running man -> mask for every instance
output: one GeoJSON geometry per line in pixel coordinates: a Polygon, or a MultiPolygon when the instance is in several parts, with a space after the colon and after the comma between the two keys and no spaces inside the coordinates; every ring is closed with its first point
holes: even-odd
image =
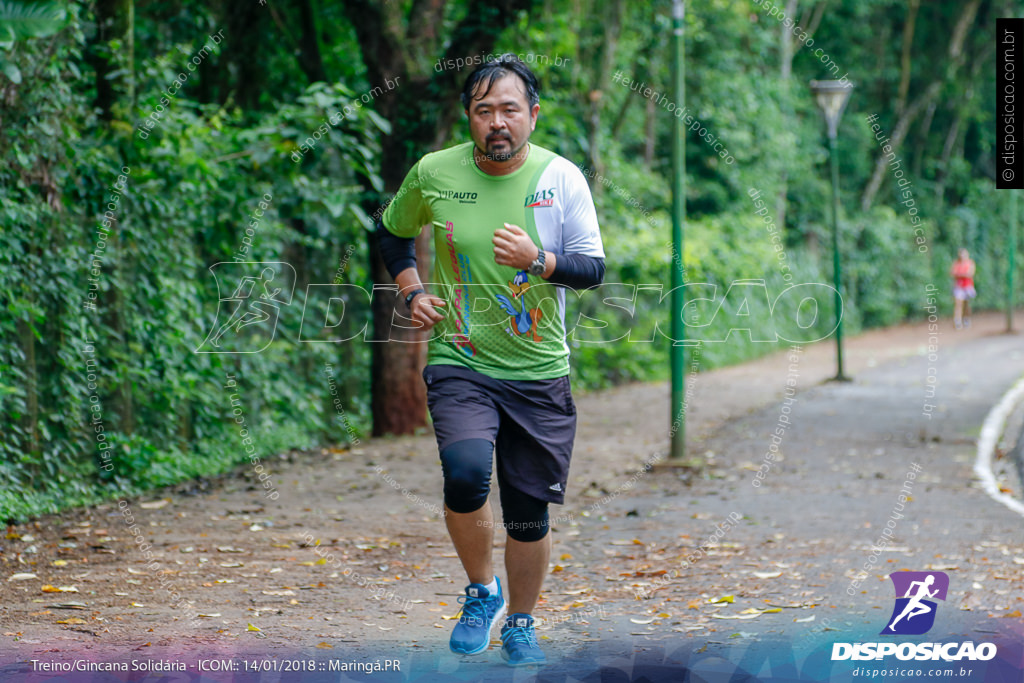
{"type": "Polygon", "coordinates": [[[377,228],[382,255],[415,324],[432,332],[424,378],[442,466],[446,525],[468,579],[460,618],[450,637],[450,649],[459,654],[479,654],[489,648],[491,627],[501,622],[502,657],[511,665],[543,664],[545,657],[536,640],[532,617],[548,567],[551,545],[548,504],[563,504],[576,426],[576,411],[570,388],[564,288],[585,289],[601,284],[604,273],[604,252],[592,197],[582,172],[568,160],[529,142],[540,111],[537,78],[515,55],[505,55],[476,68],[467,78],[461,95],[472,141],[424,156],[411,170],[377,228]],[[505,551],[508,603],[491,561],[495,522],[488,499],[495,453],[501,508],[508,537],[505,551]],[[425,225],[432,230],[435,250],[434,281],[429,292],[417,275],[414,239],[425,225]]]}
{"type": "Polygon", "coordinates": [[[930,606],[921,602],[925,597],[934,597],[939,591],[938,587],[933,591],[928,590],[930,586],[934,584],[935,580],[934,575],[929,574],[924,581],[917,581],[911,582],[904,597],[910,598],[902,612],[893,621],[887,629],[893,632],[896,625],[905,615],[908,621],[914,617],[932,611],[930,606]],[[915,586],[918,586],[916,594],[912,594],[915,590],[915,586]]]}

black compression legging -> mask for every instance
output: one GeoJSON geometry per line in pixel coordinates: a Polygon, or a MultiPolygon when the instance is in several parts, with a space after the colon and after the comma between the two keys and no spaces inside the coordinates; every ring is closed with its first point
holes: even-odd
{"type": "MultiPolygon", "coordinates": [[[[468,439],[453,443],[440,452],[444,481],[444,502],[449,509],[457,513],[469,513],[480,509],[486,502],[489,494],[492,465],[493,444],[485,439],[468,439]]],[[[512,539],[522,542],[534,542],[544,538],[549,528],[548,503],[519,490],[503,480],[499,471],[500,500],[506,531],[512,539]]]]}

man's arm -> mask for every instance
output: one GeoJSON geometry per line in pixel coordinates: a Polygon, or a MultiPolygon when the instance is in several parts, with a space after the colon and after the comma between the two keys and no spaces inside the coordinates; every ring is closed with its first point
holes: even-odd
{"type": "Polygon", "coordinates": [[[445,301],[426,292],[420,279],[416,265],[415,238],[404,238],[393,235],[379,220],[377,227],[378,244],[387,270],[399,286],[399,299],[404,306],[405,297],[410,293],[420,289],[424,293],[415,295],[410,305],[410,318],[424,326],[424,330],[429,330],[438,322],[444,319],[444,315],[438,312],[434,306],[446,306],[445,301]]]}
{"type": "Polygon", "coordinates": [[[602,284],[604,279],[605,267],[604,259],[584,254],[564,254],[559,256],[554,269],[550,276],[545,278],[550,282],[576,290],[593,288],[602,284]]]}
{"type": "MultiPolygon", "coordinates": [[[[602,284],[604,275],[604,259],[579,253],[557,255],[549,251],[545,251],[545,269],[541,277],[552,283],[576,289],[586,289],[602,284]]],[[[503,228],[496,231],[493,240],[495,247],[495,261],[500,265],[506,265],[525,270],[539,257],[540,250],[525,231],[518,226],[506,223],[503,228]]]]}
{"type": "Polygon", "coordinates": [[[586,179],[578,168],[569,165],[563,178],[562,196],[566,199],[562,228],[562,249],[564,253],[558,259],[556,268],[549,280],[553,283],[578,290],[596,287],[603,283],[605,271],[604,253],[596,211],[586,179]]]}

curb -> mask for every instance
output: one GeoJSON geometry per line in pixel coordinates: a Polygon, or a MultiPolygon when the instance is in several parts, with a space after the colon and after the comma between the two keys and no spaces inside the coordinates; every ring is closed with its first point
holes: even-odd
{"type": "Polygon", "coordinates": [[[1007,419],[1016,406],[1024,400],[1024,378],[1021,378],[999,401],[987,415],[982,426],[978,442],[978,448],[974,471],[986,493],[992,498],[1020,515],[1024,516],[1024,502],[1000,491],[992,467],[992,457],[1003,431],[1007,419]]]}

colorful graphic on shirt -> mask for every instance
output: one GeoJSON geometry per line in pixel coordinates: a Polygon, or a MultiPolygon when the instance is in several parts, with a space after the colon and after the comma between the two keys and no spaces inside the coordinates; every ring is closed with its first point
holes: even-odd
{"type": "Polygon", "coordinates": [[[449,338],[451,343],[468,356],[472,357],[476,354],[476,350],[468,336],[469,326],[469,296],[464,294],[463,282],[470,282],[468,263],[464,256],[456,253],[453,236],[454,224],[448,220],[445,225],[446,242],[452,271],[456,284],[452,305],[455,316],[455,331],[449,338]],[[461,265],[465,263],[465,269],[461,265]]]}
{"type": "Polygon", "coordinates": [[[527,335],[531,340],[537,342],[544,340],[537,332],[538,325],[542,316],[541,308],[527,309],[524,295],[529,289],[528,272],[519,270],[509,284],[509,288],[513,295],[513,301],[501,294],[495,296],[501,308],[510,315],[509,327],[504,328],[506,332],[513,336],[527,335]],[[513,302],[518,303],[518,308],[513,302]]]}

